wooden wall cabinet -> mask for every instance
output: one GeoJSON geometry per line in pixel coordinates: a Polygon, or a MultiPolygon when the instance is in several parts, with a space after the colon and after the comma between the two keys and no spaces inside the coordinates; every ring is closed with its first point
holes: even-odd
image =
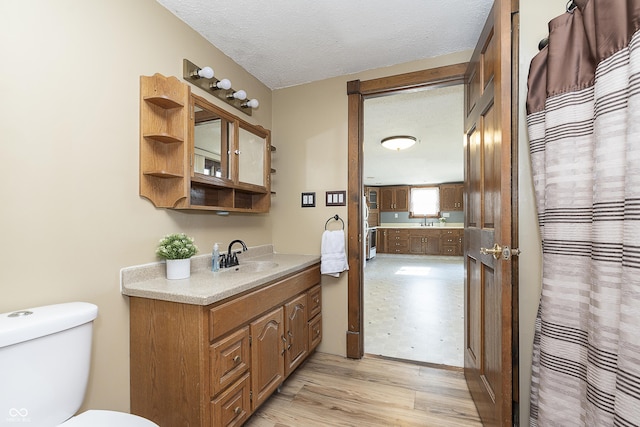
{"type": "Polygon", "coordinates": [[[249,212],[268,212],[270,207],[271,161],[270,130],[246,122],[196,95],[191,94],[190,86],[173,77],[164,77],[160,73],[153,76],[140,76],[140,195],[146,197],[157,207],[222,211],[249,212]]]}
{"type": "Polygon", "coordinates": [[[201,427],[240,426],[315,349],[322,339],[320,272],[318,264],[261,288],[209,306],[203,306],[135,297],[130,297],[130,317],[131,412],[149,419],[164,427],[189,425],[201,427]]]}
{"type": "Polygon", "coordinates": [[[446,184],[440,185],[440,210],[445,212],[452,211],[464,211],[463,198],[464,186],[461,182],[460,184],[446,184]]]}
{"type": "Polygon", "coordinates": [[[388,187],[379,187],[380,205],[380,212],[408,212],[409,208],[409,186],[390,186],[388,187]]]}
{"type": "Polygon", "coordinates": [[[380,199],[379,191],[379,187],[365,187],[365,196],[367,203],[369,211],[368,223],[369,227],[374,227],[379,226],[380,222],[379,197],[380,199]]]}

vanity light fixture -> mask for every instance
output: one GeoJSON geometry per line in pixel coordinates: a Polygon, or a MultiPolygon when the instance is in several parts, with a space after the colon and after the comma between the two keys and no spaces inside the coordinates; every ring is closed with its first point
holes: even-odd
{"type": "Polygon", "coordinates": [[[406,149],[412,146],[417,142],[417,138],[412,136],[402,135],[393,136],[382,139],[381,142],[382,146],[388,149],[398,151],[406,149]]]}
{"type": "Polygon", "coordinates": [[[227,90],[231,88],[231,81],[228,79],[223,79],[211,84],[210,87],[211,90],[218,90],[220,89],[227,90]]]}
{"type": "Polygon", "coordinates": [[[231,81],[228,79],[220,79],[214,78],[214,72],[212,68],[207,66],[201,68],[184,58],[183,63],[183,78],[191,83],[241,111],[248,115],[252,115],[252,110],[259,107],[259,103],[257,99],[252,99],[245,101],[248,97],[246,91],[242,90],[234,90],[231,86],[231,81]]]}

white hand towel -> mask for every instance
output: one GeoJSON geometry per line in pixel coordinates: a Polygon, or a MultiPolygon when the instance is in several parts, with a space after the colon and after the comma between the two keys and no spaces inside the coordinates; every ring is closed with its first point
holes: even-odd
{"type": "Polygon", "coordinates": [[[344,271],[349,269],[347,257],[345,251],[345,238],[344,231],[342,230],[331,231],[325,230],[322,237],[321,258],[321,274],[330,275],[334,277],[339,277],[339,274],[344,271]]]}

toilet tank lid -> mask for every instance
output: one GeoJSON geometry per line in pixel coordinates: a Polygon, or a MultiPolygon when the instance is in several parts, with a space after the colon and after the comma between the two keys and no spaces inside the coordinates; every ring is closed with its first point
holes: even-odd
{"type": "Polygon", "coordinates": [[[97,317],[98,307],[94,304],[83,302],[69,302],[14,311],[0,314],[0,348],[48,335],[69,329],[92,321],[97,317]]]}

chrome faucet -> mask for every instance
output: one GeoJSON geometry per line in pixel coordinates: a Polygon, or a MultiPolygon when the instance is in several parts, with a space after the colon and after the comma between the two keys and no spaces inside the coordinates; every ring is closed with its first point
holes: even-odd
{"type": "Polygon", "coordinates": [[[248,250],[246,244],[241,240],[237,239],[230,242],[226,256],[226,258],[223,256],[221,262],[221,267],[230,267],[239,265],[239,262],[237,258],[237,254],[241,253],[240,251],[236,252],[232,252],[232,246],[236,243],[240,243],[242,246],[242,252],[246,251],[248,250]]]}

